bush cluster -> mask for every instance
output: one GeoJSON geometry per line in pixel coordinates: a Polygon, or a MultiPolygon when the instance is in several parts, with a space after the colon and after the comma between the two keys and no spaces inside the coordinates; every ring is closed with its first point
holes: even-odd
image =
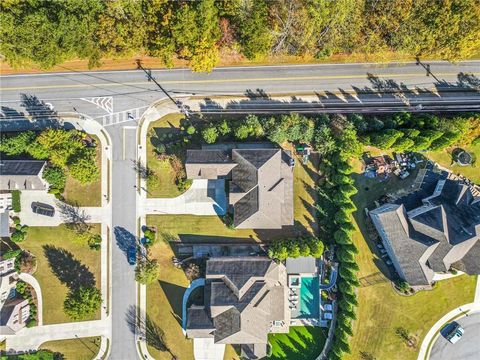
{"type": "Polygon", "coordinates": [[[430,114],[415,114],[405,112],[386,116],[381,118],[376,116],[372,117],[364,116],[357,114],[350,117],[358,131],[362,133],[362,140],[364,144],[371,145],[384,150],[388,150],[392,149],[399,152],[408,151],[424,151],[429,150],[436,151],[444,149],[457,143],[467,145],[473,142],[478,134],[478,129],[480,126],[480,116],[473,114],[460,114],[453,117],[441,116],[430,114]]]}
{"type": "Polygon", "coordinates": [[[324,249],[324,245],[317,237],[300,237],[298,238],[278,239],[273,242],[269,248],[268,255],[270,258],[282,261],[289,257],[293,258],[311,256],[318,258],[323,254],[324,249]]]}
{"type": "MultiPolygon", "coordinates": [[[[355,255],[358,251],[352,240],[352,235],[355,230],[351,215],[356,209],[351,198],[357,191],[350,176],[352,168],[348,160],[358,157],[363,149],[358,141],[356,131],[349,122],[342,118],[337,118],[332,126],[336,127],[335,131],[327,132],[333,143],[329,145],[330,151],[326,151],[323,156],[321,171],[323,175],[318,187],[318,193],[319,199],[317,207],[317,213],[319,221],[320,229],[326,239],[330,239],[332,245],[336,245],[335,255],[339,265],[339,276],[337,281],[339,310],[337,316],[337,325],[331,350],[329,354],[329,359],[341,359],[344,352],[350,352],[349,338],[352,334],[352,320],[356,319],[355,308],[357,304],[355,289],[359,284],[357,276],[358,266],[355,259],[355,255]]],[[[321,138],[316,141],[321,142],[321,138]]]]}
{"type": "Polygon", "coordinates": [[[281,144],[287,141],[292,142],[311,143],[314,137],[315,129],[315,120],[310,118],[294,113],[278,117],[260,118],[255,115],[251,114],[239,120],[231,122],[231,127],[225,119],[213,122],[208,122],[201,132],[202,138],[207,144],[210,144],[227,139],[239,140],[239,141],[264,139],[265,138],[275,143],[281,144]]]}
{"type": "Polygon", "coordinates": [[[37,307],[33,300],[33,297],[32,290],[31,286],[26,283],[25,282],[21,280],[17,282],[16,287],[16,292],[21,295],[24,299],[28,300],[28,301],[30,308],[29,321],[28,321],[26,326],[31,327],[36,325],[37,307]]]}
{"type": "Polygon", "coordinates": [[[15,224],[15,228],[11,235],[11,240],[16,243],[24,241],[28,233],[28,225],[21,225],[19,222],[15,224]]]}
{"type": "Polygon", "coordinates": [[[0,139],[0,152],[9,156],[27,155],[35,159],[44,160],[48,160],[50,165],[44,170],[44,178],[53,188],[60,189],[64,189],[66,177],[65,172],[68,171],[72,177],[83,183],[88,183],[97,180],[99,176],[99,170],[96,164],[96,154],[95,147],[87,146],[85,139],[86,134],[77,130],[69,130],[48,128],[39,133],[32,131],[28,131],[17,133],[2,133],[0,139]]]}

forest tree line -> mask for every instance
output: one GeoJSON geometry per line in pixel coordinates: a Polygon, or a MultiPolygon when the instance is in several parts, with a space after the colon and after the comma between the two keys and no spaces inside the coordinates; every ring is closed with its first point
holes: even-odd
{"type": "Polygon", "coordinates": [[[313,59],[322,59],[338,54],[354,55],[393,52],[408,56],[426,56],[453,61],[469,58],[480,51],[480,3],[476,0],[224,0],[171,1],[167,0],[2,0],[0,4],[0,52],[11,66],[18,67],[34,64],[47,69],[71,59],[88,59],[90,68],[100,66],[102,58],[124,58],[139,55],[148,55],[159,59],[168,67],[173,66],[175,58],[185,60],[193,71],[209,71],[218,64],[221,57],[233,54],[252,60],[260,60],[268,56],[289,55],[313,59]]]}

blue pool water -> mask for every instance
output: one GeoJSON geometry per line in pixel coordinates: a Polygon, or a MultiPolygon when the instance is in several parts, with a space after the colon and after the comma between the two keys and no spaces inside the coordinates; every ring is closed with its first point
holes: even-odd
{"type": "Polygon", "coordinates": [[[318,277],[301,277],[300,297],[298,314],[295,318],[319,318],[319,284],[318,277]]]}

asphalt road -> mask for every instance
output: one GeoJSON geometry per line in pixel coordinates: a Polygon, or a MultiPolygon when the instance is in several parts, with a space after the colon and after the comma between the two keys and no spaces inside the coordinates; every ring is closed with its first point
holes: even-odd
{"type": "Polygon", "coordinates": [[[476,360],[480,358],[480,314],[478,313],[473,315],[456,320],[460,325],[464,328],[465,332],[461,339],[456,344],[452,344],[446,340],[444,336],[440,335],[434,344],[431,351],[430,360],[476,360]]]}
{"type": "MultiPolygon", "coordinates": [[[[455,64],[440,62],[430,62],[432,75],[427,76],[424,68],[414,63],[382,65],[358,64],[240,67],[215,69],[211,74],[200,74],[181,69],[152,71],[152,75],[168,90],[178,95],[186,93],[208,96],[235,94],[248,94],[253,99],[242,106],[262,107],[269,94],[285,94],[293,97],[287,105],[271,104],[275,108],[282,106],[294,106],[297,111],[308,106],[300,99],[303,94],[318,93],[318,101],[313,105],[315,110],[329,107],[342,110],[347,105],[356,111],[368,108],[380,108],[389,104],[403,104],[405,99],[398,95],[398,90],[415,105],[429,102],[436,104],[448,103],[455,107],[467,103],[480,104],[480,92],[466,92],[464,88],[479,80],[473,76],[469,82],[460,74],[471,73],[480,77],[480,62],[471,61],[455,64]]],[[[106,115],[118,113],[125,118],[129,112],[136,118],[151,103],[164,96],[154,83],[149,81],[141,70],[130,71],[49,73],[33,75],[0,76],[0,120],[22,119],[27,114],[34,115],[37,120],[34,126],[42,127],[44,123],[38,119],[49,118],[56,111],[63,114],[77,112],[99,119],[106,115]],[[49,102],[55,110],[50,110],[49,102]]],[[[106,127],[112,138],[113,155],[112,168],[113,247],[112,254],[112,332],[111,359],[137,359],[134,334],[131,324],[132,312],[136,304],[136,287],[134,279],[134,268],[127,263],[126,250],[136,242],[136,199],[134,186],[136,175],[132,168],[132,161],[136,156],[136,130],[124,126],[137,126],[133,121],[106,127]]],[[[205,110],[211,111],[215,106],[206,102],[205,110]]],[[[232,104],[229,110],[235,110],[236,105],[232,104]]]]}
{"type": "Polygon", "coordinates": [[[112,163],[112,221],[113,231],[112,254],[112,310],[111,314],[112,320],[112,334],[110,359],[117,360],[134,359],[138,357],[136,350],[134,331],[134,326],[136,302],[136,285],[134,271],[134,267],[127,262],[127,252],[129,248],[135,248],[137,240],[136,235],[136,191],[134,187],[136,183],[136,173],[133,169],[132,159],[136,159],[136,129],[120,126],[113,126],[108,128],[112,141],[113,158],[112,163]]]}
{"type": "MultiPolygon", "coordinates": [[[[414,97],[420,100],[424,97],[439,100],[438,91],[458,97],[452,90],[457,90],[468,83],[461,74],[473,74],[478,77],[472,81],[479,81],[480,69],[480,61],[471,61],[455,64],[444,62],[430,62],[431,75],[427,76],[426,70],[420,65],[414,63],[370,64],[354,64],[240,67],[218,68],[210,73],[194,73],[185,69],[159,70],[152,71],[152,75],[169,91],[175,94],[191,93],[209,95],[242,94],[249,93],[254,95],[273,94],[286,94],[319,93],[319,100],[325,103],[334,102],[341,104],[345,102],[345,97],[337,94],[356,93],[368,90],[379,92],[402,89],[415,92],[414,97]]],[[[72,112],[77,111],[93,117],[147,106],[164,95],[153,82],[149,82],[145,73],[139,69],[129,71],[112,71],[49,73],[34,75],[9,75],[0,77],[1,88],[0,92],[3,111],[10,110],[9,117],[20,116],[11,111],[25,112],[20,94],[32,95],[45,102],[50,103],[60,112],[72,112]]],[[[35,101],[30,98],[30,106],[35,108],[35,101]]],[[[478,101],[478,92],[475,98],[478,101]]]]}

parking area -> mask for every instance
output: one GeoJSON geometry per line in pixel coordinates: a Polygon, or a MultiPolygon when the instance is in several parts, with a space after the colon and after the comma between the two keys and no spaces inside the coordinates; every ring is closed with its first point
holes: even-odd
{"type": "Polygon", "coordinates": [[[226,205],[225,180],[221,179],[216,180],[194,179],[191,186],[184,194],[174,198],[148,198],[144,200],[142,212],[145,214],[181,214],[204,215],[224,215],[226,212],[226,205]]]}
{"type": "Polygon", "coordinates": [[[21,211],[19,215],[22,224],[30,226],[58,226],[63,223],[73,222],[72,219],[76,216],[80,216],[84,218],[86,222],[93,223],[102,223],[102,207],[82,207],[78,208],[66,204],[57,200],[54,195],[42,190],[25,190],[21,192],[21,211]],[[53,209],[53,216],[45,215],[45,212],[39,211],[35,212],[32,204],[40,204],[48,208],[53,209]]]}
{"type": "Polygon", "coordinates": [[[430,355],[430,360],[475,360],[479,359],[480,349],[480,313],[477,313],[461,318],[455,321],[465,330],[465,332],[461,339],[456,344],[451,344],[444,336],[447,331],[442,330],[440,335],[433,345],[430,355]]]}

